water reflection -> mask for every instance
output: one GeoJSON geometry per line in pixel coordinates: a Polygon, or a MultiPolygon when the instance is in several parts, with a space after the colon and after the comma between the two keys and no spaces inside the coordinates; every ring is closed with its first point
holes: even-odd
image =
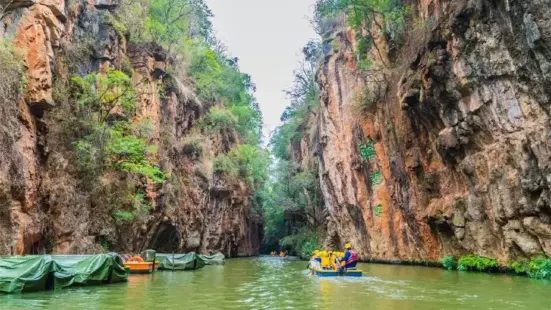
{"type": "Polygon", "coordinates": [[[160,272],[150,275],[132,275],[127,283],[96,287],[84,287],[28,294],[0,296],[0,309],[46,308],[51,309],[263,309],[374,309],[378,310],[401,309],[547,309],[551,306],[550,282],[531,280],[526,278],[495,275],[460,273],[431,268],[387,265],[360,265],[367,275],[362,278],[318,278],[309,274],[305,269],[305,262],[271,257],[263,257],[256,259],[243,259],[229,260],[225,266],[210,266],[194,272],[160,272]]]}

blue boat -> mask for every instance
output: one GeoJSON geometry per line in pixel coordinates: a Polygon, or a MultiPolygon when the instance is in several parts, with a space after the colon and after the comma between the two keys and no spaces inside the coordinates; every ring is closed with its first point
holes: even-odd
{"type": "Polygon", "coordinates": [[[361,277],[364,275],[363,274],[362,270],[348,270],[341,273],[340,271],[336,270],[315,270],[314,272],[316,276],[321,277],[337,277],[341,276],[348,277],[361,277]]]}

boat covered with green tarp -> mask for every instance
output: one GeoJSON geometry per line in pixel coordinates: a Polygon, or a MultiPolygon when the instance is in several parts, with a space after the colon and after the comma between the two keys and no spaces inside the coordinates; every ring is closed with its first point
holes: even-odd
{"type": "Polygon", "coordinates": [[[185,254],[167,254],[157,253],[156,258],[159,263],[158,270],[194,270],[199,269],[204,267],[208,263],[201,256],[193,252],[185,254]]]}
{"type": "Polygon", "coordinates": [[[32,291],[48,290],[56,288],[63,288],[76,285],[85,286],[122,282],[127,281],[128,276],[123,264],[123,262],[119,255],[112,253],[107,254],[89,255],[52,255],[30,256],[20,256],[4,258],[0,258],[0,292],[5,293],[14,293],[32,291]]]}
{"type": "Polygon", "coordinates": [[[217,254],[209,255],[198,255],[204,260],[205,260],[206,265],[221,265],[225,264],[225,258],[224,254],[220,253],[215,253],[217,254]]]}

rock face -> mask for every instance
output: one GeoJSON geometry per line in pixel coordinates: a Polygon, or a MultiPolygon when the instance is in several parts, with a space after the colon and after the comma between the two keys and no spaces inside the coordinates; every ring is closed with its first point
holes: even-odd
{"type": "Polygon", "coordinates": [[[249,187],[238,182],[227,184],[212,174],[212,158],[233,143],[221,135],[214,135],[202,142],[205,146],[201,154],[190,154],[182,149],[182,140],[191,133],[206,110],[190,89],[176,77],[165,72],[166,57],[160,47],[149,45],[128,45],[124,36],[110,22],[118,0],[56,0],[10,1],[0,0],[0,6],[10,4],[1,20],[0,36],[13,42],[22,54],[27,70],[27,92],[17,100],[3,100],[1,109],[3,121],[0,125],[0,239],[0,254],[37,254],[49,251],[56,253],[90,253],[108,250],[136,252],[149,248],[165,251],[220,251],[230,256],[249,256],[258,254],[262,228],[262,220],[252,212],[249,187]],[[67,98],[68,87],[67,82],[71,75],[101,70],[109,65],[131,73],[140,94],[136,118],[152,120],[154,134],[151,140],[159,146],[157,159],[162,169],[172,176],[164,185],[146,184],[146,197],[156,209],[133,223],[118,223],[113,219],[110,203],[112,199],[125,194],[125,188],[137,180],[128,179],[116,173],[103,175],[101,188],[86,188],[85,177],[77,173],[71,137],[67,137],[67,129],[76,125],[73,108],[67,98]]]}
{"type": "Polygon", "coordinates": [[[318,118],[320,148],[317,152],[322,189],[329,214],[327,244],[352,241],[363,259],[419,261],[438,261],[443,255],[472,253],[497,258],[502,262],[515,258],[551,254],[551,187],[551,147],[548,116],[551,95],[551,0],[452,1],[422,0],[411,4],[424,26],[408,29],[398,56],[385,53],[384,41],[379,45],[391,66],[383,66],[380,58],[375,57],[375,68],[382,69],[367,76],[355,69],[354,34],[344,27],[336,27],[325,39],[327,53],[317,79],[321,88],[321,112],[318,118]],[[382,96],[361,96],[367,91],[372,94],[383,88],[382,96]],[[358,111],[358,101],[373,100],[358,111]],[[340,51],[329,46],[341,46],[340,51]]]}

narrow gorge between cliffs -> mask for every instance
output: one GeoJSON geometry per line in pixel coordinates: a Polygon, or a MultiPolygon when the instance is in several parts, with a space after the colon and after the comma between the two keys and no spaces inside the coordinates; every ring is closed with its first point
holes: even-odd
{"type": "MultiPolygon", "coordinates": [[[[242,71],[241,60],[215,34],[216,17],[206,0],[0,0],[0,252],[0,256],[56,254],[139,253],[149,248],[164,253],[223,253],[227,258],[249,257],[283,250],[307,260],[316,249],[342,250],[345,243],[351,243],[363,262],[419,264],[475,271],[512,272],[536,278],[551,278],[551,144],[550,112],[551,94],[551,0],[311,0],[308,16],[317,36],[303,44],[291,85],[286,90],[279,125],[268,132],[254,76],[242,71]]],[[[235,4],[235,16],[245,8],[235,4]]]]}

